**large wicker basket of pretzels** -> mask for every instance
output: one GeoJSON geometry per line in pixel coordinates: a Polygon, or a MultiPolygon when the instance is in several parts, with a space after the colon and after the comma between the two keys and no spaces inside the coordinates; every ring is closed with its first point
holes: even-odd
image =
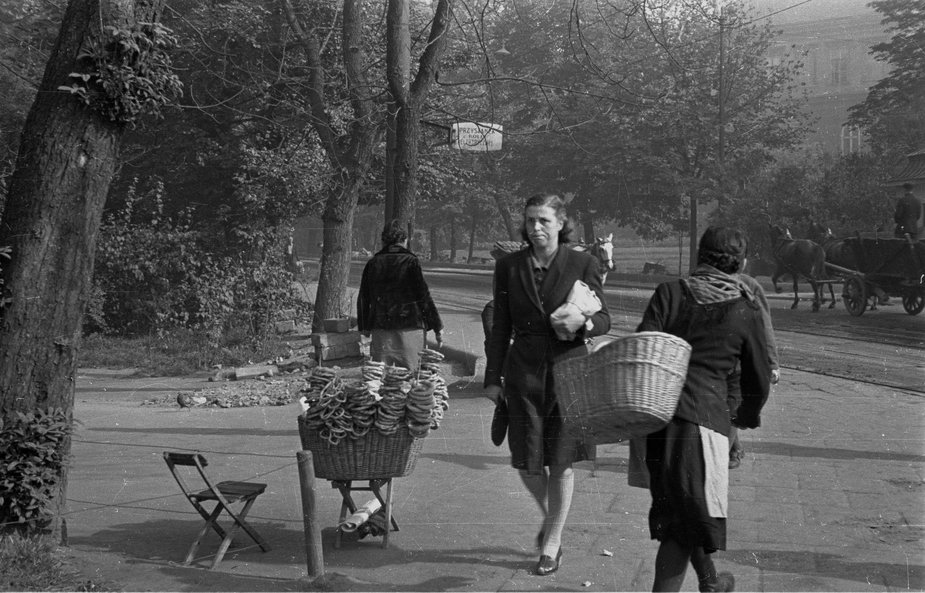
{"type": "Polygon", "coordinates": [[[412,472],[426,436],[438,427],[448,404],[446,384],[439,372],[440,354],[426,349],[421,355],[421,366],[415,372],[399,367],[387,367],[381,363],[367,362],[362,368],[362,379],[342,381],[331,368],[315,367],[303,391],[302,403],[305,411],[297,420],[303,449],[311,452],[316,477],[329,480],[372,480],[407,476],[412,472]]]}
{"type": "Polygon", "coordinates": [[[384,479],[407,476],[412,472],[423,443],[423,439],[412,437],[407,428],[402,426],[395,434],[385,435],[376,430],[371,431],[362,437],[345,439],[335,445],[321,437],[318,432],[307,428],[305,423],[300,417],[299,426],[300,436],[304,450],[311,451],[316,478],[331,480],[363,480],[384,479]]]}

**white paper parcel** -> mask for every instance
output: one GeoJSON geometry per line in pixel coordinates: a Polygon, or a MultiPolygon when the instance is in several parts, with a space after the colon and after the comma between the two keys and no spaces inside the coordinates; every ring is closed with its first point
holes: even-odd
{"type": "Polygon", "coordinates": [[[381,508],[381,504],[378,499],[373,499],[358,508],[356,512],[348,516],[339,526],[342,531],[350,533],[356,531],[359,527],[368,521],[370,517],[374,514],[381,508]]]}
{"type": "Polygon", "coordinates": [[[602,305],[596,294],[587,284],[580,280],[576,280],[571,289],[566,301],[550,315],[550,321],[564,323],[564,328],[560,326],[556,327],[556,336],[562,340],[569,340],[573,338],[575,332],[584,324],[589,330],[592,326],[591,321],[587,318],[601,310],[602,305]]]}

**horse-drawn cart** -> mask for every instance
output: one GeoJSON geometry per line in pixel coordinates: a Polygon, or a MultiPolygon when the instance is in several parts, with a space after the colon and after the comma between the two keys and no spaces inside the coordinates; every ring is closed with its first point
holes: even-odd
{"type": "Polygon", "coordinates": [[[856,270],[826,262],[826,271],[844,280],[842,297],[846,308],[852,316],[861,316],[868,307],[868,299],[883,295],[901,298],[905,311],[911,315],[916,315],[925,309],[925,242],[904,238],[872,238],[857,236],[843,239],[852,254],[856,270]]]}

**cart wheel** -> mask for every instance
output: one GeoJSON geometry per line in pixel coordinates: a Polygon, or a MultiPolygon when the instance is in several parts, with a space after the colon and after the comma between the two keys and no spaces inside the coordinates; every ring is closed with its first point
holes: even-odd
{"type": "Polygon", "coordinates": [[[906,312],[911,315],[918,315],[925,307],[925,289],[909,289],[902,297],[903,306],[906,312]]]}
{"type": "Polygon", "coordinates": [[[853,316],[859,316],[863,314],[867,307],[867,291],[864,283],[859,277],[851,277],[845,281],[842,295],[845,306],[849,313],[853,316]]]}

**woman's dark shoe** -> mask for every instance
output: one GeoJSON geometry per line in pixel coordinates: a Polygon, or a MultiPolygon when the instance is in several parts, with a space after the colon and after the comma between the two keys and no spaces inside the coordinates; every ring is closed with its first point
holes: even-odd
{"type": "Polygon", "coordinates": [[[736,469],[741,465],[741,461],[744,456],[744,450],[740,449],[732,449],[730,453],[728,468],[731,469],[736,469]]]}
{"type": "Polygon", "coordinates": [[[541,555],[535,570],[535,573],[540,576],[545,576],[556,572],[559,568],[563,554],[562,554],[561,546],[554,560],[552,557],[545,555],[541,555]]]}
{"type": "Polygon", "coordinates": [[[730,592],[734,591],[735,580],[733,575],[728,572],[719,572],[712,580],[699,582],[699,592],[730,592]]]}

